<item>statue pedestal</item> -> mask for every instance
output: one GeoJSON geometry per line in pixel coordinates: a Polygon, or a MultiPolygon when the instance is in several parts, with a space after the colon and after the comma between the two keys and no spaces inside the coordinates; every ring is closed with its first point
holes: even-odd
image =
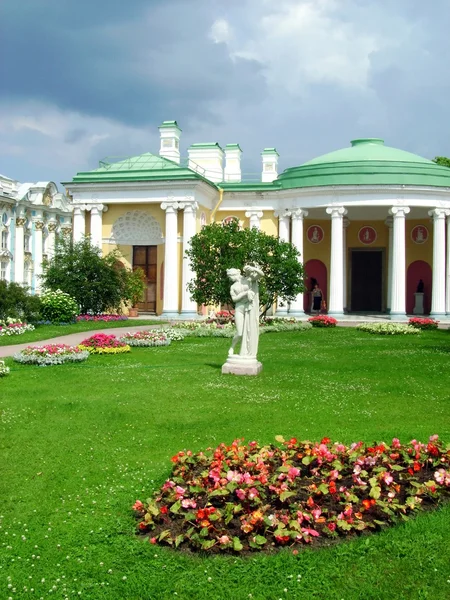
{"type": "Polygon", "coordinates": [[[256,357],[236,355],[230,355],[225,363],[222,367],[222,374],[247,375],[258,375],[262,370],[262,363],[259,362],[256,357]]]}
{"type": "Polygon", "coordinates": [[[416,315],[423,315],[424,313],[424,293],[422,293],[416,292],[415,294],[414,292],[415,300],[415,305],[413,310],[413,314],[416,315]]]}

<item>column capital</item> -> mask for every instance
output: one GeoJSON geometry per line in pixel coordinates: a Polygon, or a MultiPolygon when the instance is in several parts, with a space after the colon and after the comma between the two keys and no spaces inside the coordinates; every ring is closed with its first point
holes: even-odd
{"type": "MultiPolygon", "coordinates": [[[[74,205],[73,208],[73,214],[75,215],[79,215],[83,212],[84,212],[89,209],[88,208],[85,204],[81,205],[74,205]]],[[[90,207],[89,208],[90,210],[90,207]]]]}
{"type": "Polygon", "coordinates": [[[49,232],[56,232],[56,231],[58,227],[58,223],[56,219],[52,219],[47,222],[47,228],[49,232]]]}
{"type": "Polygon", "coordinates": [[[444,219],[445,221],[446,216],[450,216],[450,210],[446,209],[439,208],[435,208],[429,211],[428,210],[428,215],[434,219],[432,220],[444,219]]]}
{"type": "Polygon", "coordinates": [[[346,208],[342,206],[333,206],[326,208],[326,210],[327,214],[331,215],[331,219],[338,218],[343,218],[347,213],[348,212],[346,208]]]}
{"type": "Polygon", "coordinates": [[[167,212],[165,213],[176,213],[177,211],[180,207],[180,203],[175,201],[167,201],[161,203],[161,209],[165,211],[167,212]]]}
{"type": "Polygon", "coordinates": [[[288,209],[280,209],[274,211],[274,216],[280,218],[287,218],[291,216],[291,211],[288,209]]]}
{"type": "Polygon", "coordinates": [[[309,213],[307,210],[301,209],[292,209],[291,212],[291,217],[293,221],[298,220],[302,220],[307,217],[309,213]]]}
{"type": "MultiPolygon", "coordinates": [[[[85,209],[86,210],[90,210],[91,212],[91,216],[95,211],[98,213],[107,212],[108,208],[107,206],[100,203],[99,204],[95,204],[87,205],[85,209]]],[[[83,208],[80,209],[83,210],[83,208]]]]}
{"type": "Polygon", "coordinates": [[[185,213],[196,213],[196,210],[197,212],[199,206],[197,202],[193,200],[187,199],[186,201],[180,202],[178,204],[178,208],[185,211],[185,213]]]}
{"type": "Polygon", "coordinates": [[[44,222],[41,218],[37,217],[33,218],[33,220],[35,228],[35,230],[40,231],[42,231],[44,228],[44,222]]]}
{"type": "Polygon", "coordinates": [[[406,206],[394,206],[389,210],[389,214],[393,216],[395,218],[403,218],[410,212],[410,208],[406,206]]]}
{"type": "Polygon", "coordinates": [[[249,210],[245,212],[245,216],[248,218],[254,218],[261,219],[263,216],[263,212],[258,210],[249,210]]]}
{"type": "Polygon", "coordinates": [[[24,217],[16,217],[16,227],[22,227],[24,226],[26,222],[26,218],[24,217]]]}
{"type": "Polygon", "coordinates": [[[69,236],[72,232],[72,225],[70,224],[62,224],[61,227],[61,233],[65,236],[69,236]]]}

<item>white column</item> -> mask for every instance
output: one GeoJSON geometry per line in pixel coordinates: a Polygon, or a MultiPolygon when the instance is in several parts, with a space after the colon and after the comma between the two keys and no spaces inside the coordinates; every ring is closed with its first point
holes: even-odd
{"type": "MultiPolygon", "coordinates": [[[[304,218],[308,216],[308,211],[300,209],[292,210],[291,221],[292,219],[292,227],[291,238],[292,244],[296,247],[300,254],[300,261],[304,264],[303,248],[304,226],[304,218]]],[[[304,294],[300,293],[290,305],[289,314],[293,316],[304,316],[304,294]]]]}
{"type": "Polygon", "coordinates": [[[445,295],[446,287],[446,283],[445,279],[446,275],[446,264],[445,229],[446,217],[450,212],[446,210],[437,208],[427,212],[433,219],[433,258],[432,281],[432,294],[431,317],[441,317],[445,315],[446,307],[446,299],[445,295]]]}
{"type": "Polygon", "coordinates": [[[389,217],[384,221],[388,228],[388,264],[387,287],[387,305],[386,307],[389,314],[391,310],[392,298],[392,281],[393,259],[393,217],[389,217]]]}
{"type": "Polygon", "coordinates": [[[182,203],[181,208],[184,208],[183,221],[183,248],[182,271],[182,305],[181,312],[184,317],[189,318],[195,318],[198,316],[197,303],[193,300],[187,287],[188,283],[193,279],[195,275],[191,268],[190,261],[186,255],[186,250],[190,249],[190,241],[196,232],[196,213],[199,205],[193,201],[182,203]]]}
{"type": "MultiPolygon", "coordinates": [[[[73,210],[73,238],[74,242],[78,242],[82,240],[85,234],[85,216],[86,206],[75,206],[73,210]]],[[[91,212],[92,216],[95,212],[91,212]]],[[[92,227],[92,221],[91,223],[91,229],[92,227]]]]}
{"type": "MultiPolygon", "coordinates": [[[[106,209],[105,205],[100,204],[90,206],[91,214],[91,240],[92,244],[102,249],[102,214],[106,209]]],[[[75,236],[75,229],[74,233],[75,236]]]]}
{"type": "Polygon", "coordinates": [[[24,285],[24,227],[26,220],[24,217],[16,217],[15,236],[14,259],[14,279],[17,284],[24,285]]]}
{"type": "Polygon", "coordinates": [[[343,218],[348,211],[343,207],[330,207],[326,209],[327,213],[331,215],[331,249],[330,272],[330,284],[328,314],[342,315],[344,306],[343,301],[344,296],[343,291],[344,276],[343,253],[343,218]]]}
{"type": "Polygon", "coordinates": [[[54,219],[50,219],[47,224],[48,234],[46,241],[46,249],[47,259],[51,259],[54,255],[55,248],[56,232],[58,226],[58,222],[54,219]]]}
{"type": "Polygon", "coordinates": [[[246,211],[245,215],[250,221],[250,228],[255,228],[259,230],[260,228],[260,220],[263,216],[263,212],[262,211],[254,210],[248,210],[250,211],[246,211]]]}
{"type": "Polygon", "coordinates": [[[391,310],[390,315],[406,317],[406,260],[405,237],[405,220],[406,216],[410,211],[410,207],[401,206],[390,208],[390,213],[393,217],[393,235],[392,268],[391,291],[391,310]]]}
{"type": "Polygon", "coordinates": [[[166,211],[165,228],[165,249],[164,272],[164,287],[163,310],[163,316],[168,317],[176,317],[179,315],[178,308],[179,284],[178,262],[177,223],[177,214],[179,206],[178,202],[163,202],[160,207],[166,211]]]}
{"type": "Polygon", "coordinates": [[[350,223],[349,219],[345,218],[343,220],[343,305],[344,309],[347,309],[347,229],[350,223]]]}
{"type": "Polygon", "coordinates": [[[34,254],[33,258],[34,262],[35,286],[35,292],[40,294],[41,286],[41,281],[40,277],[42,274],[43,248],[43,234],[44,222],[41,217],[36,217],[33,219],[34,225],[34,254]]]}
{"type": "Polygon", "coordinates": [[[450,315],[450,215],[447,219],[447,261],[446,284],[446,312],[449,317],[450,315]]]}
{"type": "MultiPolygon", "coordinates": [[[[278,234],[279,240],[283,242],[290,242],[290,218],[291,212],[286,209],[282,209],[284,210],[275,211],[274,215],[278,218],[278,234]]],[[[283,306],[279,303],[281,302],[279,299],[276,309],[276,316],[287,317],[288,313],[288,304],[283,301],[283,306]]]]}

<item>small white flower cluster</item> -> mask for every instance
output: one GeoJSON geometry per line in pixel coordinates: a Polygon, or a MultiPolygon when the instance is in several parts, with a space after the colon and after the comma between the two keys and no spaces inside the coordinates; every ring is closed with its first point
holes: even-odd
{"type": "Polygon", "coordinates": [[[421,330],[414,327],[410,325],[398,323],[363,323],[357,326],[358,330],[374,334],[385,335],[420,335],[421,330]]]}
{"type": "Polygon", "coordinates": [[[304,331],[312,329],[313,325],[307,321],[303,322],[287,322],[278,322],[270,323],[270,320],[267,325],[262,326],[260,329],[260,333],[280,332],[297,331],[304,331]]]}
{"type": "Polygon", "coordinates": [[[170,345],[171,341],[162,331],[140,331],[134,333],[130,332],[119,338],[121,342],[128,344],[129,346],[142,347],[149,347],[166,346],[170,345]]]}
{"type": "Polygon", "coordinates": [[[3,377],[9,374],[10,369],[5,364],[3,360],[0,360],[0,377],[3,377]]]}
{"type": "Polygon", "coordinates": [[[36,328],[33,325],[25,323],[18,319],[8,318],[5,320],[0,320],[0,336],[5,336],[20,335],[28,331],[32,331],[36,328]]]}
{"type": "Polygon", "coordinates": [[[159,331],[172,341],[182,341],[185,337],[185,332],[181,329],[177,329],[169,327],[159,330],[159,331]]]}

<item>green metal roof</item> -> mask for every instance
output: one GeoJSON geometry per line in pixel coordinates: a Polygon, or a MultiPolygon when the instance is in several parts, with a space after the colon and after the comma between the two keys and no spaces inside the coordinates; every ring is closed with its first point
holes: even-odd
{"type": "Polygon", "coordinates": [[[171,121],[163,121],[163,122],[159,127],[159,129],[164,128],[171,128],[175,127],[181,130],[178,125],[177,122],[178,121],[173,120],[171,121]]]}
{"type": "Polygon", "coordinates": [[[187,167],[187,160],[182,161],[180,164],[174,162],[166,158],[148,153],[128,158],[120,161],[114,162],[112,158],[103,159],[99,164],[99,168],[92,171],[77,173],[71,182],[65,183],[88,183],[128,181],[147,181],[170,180],[193,180],[198,179],[206,181],[212,185],[202,174],[195,171],[187,167]]]}
{"type": "Polygon", "coordinates": [[[289,189],[294,188],[346,185],[400,185],[450,187],[450,169],[438,165],[434,162],[411,153],[383,145],[384,141],[378,138],[365,138],[351,141],[351,147],[326,154],[307,162],[300,166],[288,168],[278,176],[277,182],[280,187],[289,189]]]}

